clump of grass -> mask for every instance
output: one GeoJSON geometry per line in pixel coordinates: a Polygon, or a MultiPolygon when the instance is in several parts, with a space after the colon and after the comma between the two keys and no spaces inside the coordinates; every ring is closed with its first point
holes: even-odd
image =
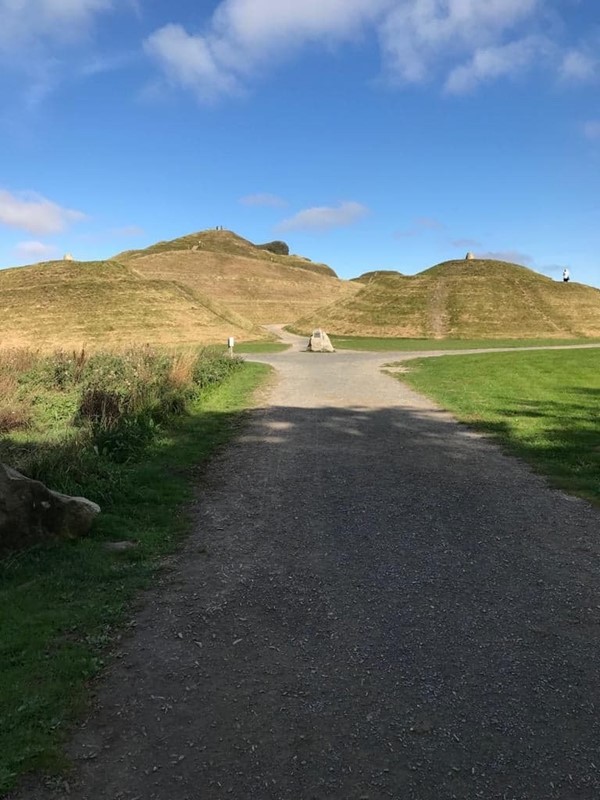
{"type": "Polygon", "coordinates": [[[0,408],[0,458],[22,472],[64,492],[92,494],[99,483],[103,495],[106,482],[106,462],[121,464],[138,458],[172,417],[184,414],[195,397],[208,388],[219,383],[239,368],[241,361],[207,349],[193,352],[171,354],[143,346],[120,353],[101,352],[90,355],[83,350],[71,352],[59,351],[50,356],[28,351],[12,351],[0,356],[0,383],[2,402],[0,408]]]}

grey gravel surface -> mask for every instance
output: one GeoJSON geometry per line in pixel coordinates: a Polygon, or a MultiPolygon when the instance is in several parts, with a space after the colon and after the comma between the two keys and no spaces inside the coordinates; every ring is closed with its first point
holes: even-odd
{"type": "Polygon", "coordinates": [[[308,354],[296,351],[260,358],[276,365],[278,377],[267,402],[254,413],[243,435],[215,461],[199,496],[195,532],[147,601],[98,691],[96,709],[75,736],[69,752],[76,766],[65,784],[27,787],[20,800],[353,800],[472,800],[571,800],[600,797],[600,511],[548,486],[543,479],[378,369],[391,354],[308,354]]]}

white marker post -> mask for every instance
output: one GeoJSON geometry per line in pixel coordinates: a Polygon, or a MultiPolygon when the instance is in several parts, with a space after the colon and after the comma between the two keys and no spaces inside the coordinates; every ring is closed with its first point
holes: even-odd
{"type": "Polygon", "coordinates": [[[230,358],[233,358],[234,354],[234,349],[235,341],[234,337],[228,337],[228,341],[227,345],[228,347],[228,351],[230,358]]]}

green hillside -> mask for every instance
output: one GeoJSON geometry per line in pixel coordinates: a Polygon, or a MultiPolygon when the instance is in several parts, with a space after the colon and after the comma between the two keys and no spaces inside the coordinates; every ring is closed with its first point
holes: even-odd
{"type": "Polygon", "coordinates": [[[300,318],[294,325],[294,329],[305,333],[320,324],[333,334],[438,338],[571,338],[600,336],[600,290],[580,284],[557,282],[524,267],[504,262],[484,260],[446,262],[413,276],[379,272],[368,275],[355,295],[330,304],[300,318]]]}

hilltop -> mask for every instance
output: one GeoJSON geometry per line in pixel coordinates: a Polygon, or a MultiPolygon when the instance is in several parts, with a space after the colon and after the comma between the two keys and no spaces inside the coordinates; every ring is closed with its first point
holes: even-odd
{"type": "Polygon", "coordinates": [[[527,268],[505,262],[478,259],[469,261],[447,261],[411,277],[389,272],[368,273],[359,279],[359,291],[354,295],[325,306],[299,319],[293,328],[304,333],[320,324],[333,334],[433,338],[552,338],[600,336],[600,290],[580,284],[556,282],[527,268]]]}
{"type": "Polygon", "coordinates": [[[291,320],[311,312],[319,306],[330,303],[354,293],[357,289],[349,282],[339,280],[334,271],[326,265],[314,263],[299,256],[287,255],[264,248],[270,245],[256,245],[230,231],[222,230],[209,230],[188,235],[171,241],[161,242],[142,250],[128,251],[115,256],[116,261],[125,265],[133,272],[143,278],[174,281],[223,304],[252,323],[260,325],[291,320]]]}

